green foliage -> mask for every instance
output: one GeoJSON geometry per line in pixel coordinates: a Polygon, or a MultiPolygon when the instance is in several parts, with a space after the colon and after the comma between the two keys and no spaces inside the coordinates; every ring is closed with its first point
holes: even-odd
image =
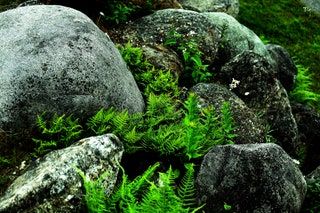
{"type": "Polygon", "coordinates": [[[294,100],[301,103],[308,105],[317,109],[320,110],[320,94],[313,92],[312,87],[313,84],[312,79],[312,75],[310,74],[308,69],[303,67],[302,65],[297,65],[298,71],[298,73],[296,79],[295,86],[294,90],[290,93],[290,97],[294,100]]]}
{"type": "Polygon", "coordinates": [[[0,166],[5,166],[10,165],[10,160],[2,156],[0,156],[0,166]]]}
{"type": "Polygon", "coordinates": [[[110,0],[105,2],[106,4],[103,10],[104,14],[105,14],[104,18],[106,22],[110,25],[121,24],[127,22],[130,17],[135,12],[137,8],[134,5],[125,3],[123,1],[115,0],[110,0]]]}
{"type": "Polygon", "coordinates": [[[68,146],[75,141],[79,139],[82,131],[82,127],[78,124],[78,119],[74,119],[70,116],[66,117],[65,115],[59,116],[56,113],[49,122],[44,119],[45,114],[37,116],[37,126],[39,130],[42,134],[42,138],[40,139],[33,138],[32,140],[34,141],[36,146],[34,155],[41,156],[55,149],[63,148],[68,146]]]}
{"type": "Polygon", "coordinates": [[[179,55],[181,55],[183,60],[186,78],[187,79],[192,79],[192,83],[194,84],[202,82],[208,82],[212,76],[212,74],[207,70],[208,65],[203,64],[201,57],[203,54],[199,48],[194,38],[190,38],[186,39],[180,34],[175,31],[171,31],[168,35],[165,42],[165,45],[175,48],[179,55]]]}
{"type": "Polygon", "coordinates": [[[106,198],[105,191],[103,184],[103,182],[108,175],[109,175],[108,171],[107,171],[100,176],[97,180],[91,180],[85,176],[85,174],[81,171],[77,169],[76,169],[82,178],[84,183],[85,193],[85,200],[88,212],[91,213],[103,213],[107,211],[105,203],[106,198]]]}
{"type": "Polygon", "coordinates": [[[307,183],[307,192],[305,200],[303,205],[302,212],[315,213],[319,212],[320,210],[320,178],[316,179],[308,180],[307,183]]]}

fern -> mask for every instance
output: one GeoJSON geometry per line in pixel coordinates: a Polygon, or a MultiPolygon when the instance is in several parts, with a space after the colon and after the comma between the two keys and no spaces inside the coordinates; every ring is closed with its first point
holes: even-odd
{"type": "Polygon", "coordinates": [[[230,105],[228,102],[224,102],[222,106],[221,113],[222,113],[221,120],[221,129],[223,132],[223,134],[222,135],[224,139],[223,144],[234,144],[233,139],[237,136],[233,133],[234,127],[233,119],[231,114],[230,105]]]}

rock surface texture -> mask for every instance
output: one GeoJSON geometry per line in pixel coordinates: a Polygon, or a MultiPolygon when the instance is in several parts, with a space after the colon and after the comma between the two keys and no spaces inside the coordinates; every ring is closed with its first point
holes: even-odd
{"type": "Polygon", "coordinates": [[[305,10],[308,11],[310,10],[320,15],[320,1],[318,0],[301,0],[302,3],[306,6],[305,10]]]}
{"type": "Polygon", "coordinates": [[[80,212],[81,208],[81,204],[83,197],[83,190],[82,185],[83,181],[76,169],[83,171],[88,179],[93,180],[107,172],[107,177],[103,183],[106,188],[106,196],[110,194],[115,184],[118,170],[118,163],[121,159],[123,151],[123,146],[116,136],[109,134],[105,135],[87,138],[81,140],[69,147],[64,149],[53,151],[34,163],[29,170],[15,180],[0,199],[0,212],[6,213],[11,212],[80,212]]]}
{"type": "Polygon", "coordinates": [[[221,107],[225,101],[230,103],[231,112],[234,122],[235,129],[234,133],[238,136],[233,140],[237,144],[260,143],[265,142],[266,130],[264,126],[262,121],[255,115],[251,109],[247,107],[243,101],[232,92],[224,87],[217,84],[211,83],[210,84],[200,83],[193,87],[192,87],[191,91],[195,92],[200,98],[201,105],[205,107],[209,105],[213,105],[216,111],[216,112],[220,112],[221,107]]]}
{"type": "Polygon", "coordinates": [[[270,64],[267,59],[252,51],[245,51],[235,57],[229,62],[223,66],[219,75],[226,85],[230,84],[235,80],[240,82],[232,91],[246,103],[248,107],[252,108],[258,113],[262,114],[262,118],[268,122],[272,130],[271,134],[277,139],[279,143],[288,153],[293,154],[299,143],[297,125],[293,115],[287,93],[279,81],[276,77],[276,71],[270,64]]]}
{"type": "MultiPolygon", "coordinates": [[[[95,25],[87,16],[73,9],[60,6],[50,6],[40,5],[19,8],[0,13],[0,129],[8,133],[12,132],[17,134],[31,127],[35,122],[36,115],[46,112],[50,113],[55,112],[59,114],[73,114],[77,117],[86,118],[101,108],[112,106],[119,109],[127,109],[131,112],[141,112],[145,108],[142,96],[131,73],[127,68],[120,54],[110,39],[101,31],[95,25]]],[[[27,135],[23,134],[18,139],[27,135]]]]}
{"type": "Polygon", "coordinates": [[[193,10],[199,12],[223,12],[228,14],[236,18],[239,12],[239,1],[237,0],[180,0],[181,6],[185,9],[193,10]]]}
{"type": "Polygon", "coordinates": [[[277,145],[269,143],[267,144],[249,144],[235,145],[215,146],[204,158],[196,182],[199,198],[199,200],[206,203],[205,208],[206,212],[224,212],[224,202],[232,206],[232,212],[271,212],[299,212],[306,193],[306,182],[298,167],[290,157],[277,145]]]}

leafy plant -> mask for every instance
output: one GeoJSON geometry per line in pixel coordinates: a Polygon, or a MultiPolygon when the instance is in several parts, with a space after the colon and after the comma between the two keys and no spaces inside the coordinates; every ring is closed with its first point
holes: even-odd
{"type": "Polygon", "coordinates": [[[308,105],[317,109],[320,110],[320,94],[315,93],[312,89],[313,83],[312,79],[312,75],[309,72],[308,68],[306,68],[301,65],[297,65],[298,71],[298,73],[296,79],[295,86],[294,90],[290,93],[290,97],[298,102],[308,105]]]}
{"type": "Polygon", "coordinates": [[[44,119],[45,113],[44,114],[37,116],[37,121],[36,121],[38,128],[41,133],[43,138],[39,139],[34,138],[32,139],[35,143],[36,146],[34,155],[41,156],[55,149],[63,148],[68,146],[76,140],[79,139],[82,131],[82,127],[78,124],[78,119],[74,119],[70,116],[66,117],[65,115],[59,116],[56,113],[49,122],[44,119]]]}
{"type": "Polygon", "coordinates": [[[307,181],[307,192],[305,200],[303,205],[302,212],[315,213],[320,211],[320,178],[316,178],[318,179],[312,179],[307,181]]]}
{"type": "Polygon", "coordinates": [[[134,5],[125,3],[123,1],[115,0],[108,0],[110,1],[106,1],[106,4],[103,11],[105,15],[104,17],[106,21],[109,25],[121,24],[126,22],[129,18],[136,10],[137,9],[134,5]]]}
{"type": "Polygon", "coordinates": [[[165,42],[165,45],[172,47],[176,49],[179,55],[181,55],[183,60],[186,78],[187,79],[192,79],[192,83],[195,84],[201,82],[208,82],[211,76],[213,75],[207,70],[208,65],[203,64],[201,57],[203,54],[199,48],[194,38],[189,38],[188,40],[184,39],[183,35],[180,34],[175,31],[171,31],[168,35],[165,42]]]}

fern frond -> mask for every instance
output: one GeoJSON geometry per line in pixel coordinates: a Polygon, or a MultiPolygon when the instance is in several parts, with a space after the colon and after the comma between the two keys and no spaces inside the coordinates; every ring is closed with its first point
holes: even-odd
{"type": "Polygon", "coordinates": [[[236,136],[233,132],[234,128],[234,124],[233,119],[231,114],[230,103],[228,102],[224,102],[222,107],[221,110],[221,115],[222,113],[221,120],[221,127],[224,133],[224,139],[225,139],[224,143],[227,144],[234,144],[233,140],[236,136]]]}
{"type": "Polygon", "coordinates": [[[111,107],[106,110],[102,108],[102,109],[97,112],[93,117],[91,117],[87,123],[88,128],[96,134],[99,135],[107,133],[111,128],[110,126],[112,118],[113,118],[116,112],[115,112],[114,108],[111,107]]]}
{"type": "Polygon", "coordinates": [[[194,182],[194,164],[190,163],[186,164],[185,163],[186,172],[182,179],[177,191],[178,193],[179,198],[182,200],[184,209],[185,208],[190,208],[191,210],[195,208],[196,206],[196,201],[195,196],[196,198],[196,192],[194,182]]]}

